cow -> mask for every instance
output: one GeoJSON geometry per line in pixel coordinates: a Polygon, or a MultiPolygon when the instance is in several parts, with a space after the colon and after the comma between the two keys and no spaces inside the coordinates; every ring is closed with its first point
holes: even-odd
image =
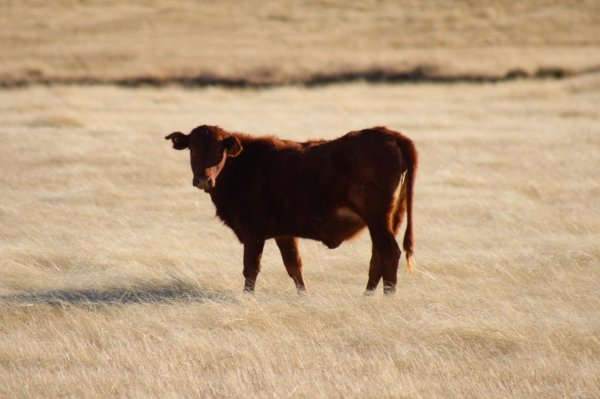
{"type": "Polygon", "coordinates": [[[245,278],[244,291],[254,292],[265,240],[275,239],[288,274],[292,278],[299,294],[305,291],[301,259],[298,249],[298,237],[320,241],[330,248],[335,248],[367,227],[372,241],[372,252],[365,295],[372,295],[383,277],[384,294],[392,294],[396,291],[397,272],[401,251],[395,237],[406,212],[407,220],[403,242],[408,270],[412,272],[412,259],[414,248],[412,211],[413,195],[418,156],[413,142],[402,134],[383,127],[376,127],[348,133],[338,139],[301,142],[285,140],[272,136],[257,137],[241,133],[230,133],[217,126],[202,125],[187,134],[175,132],[166,136],[176,150],[189,149],[193,186],[208,193],[216,208],[216,214],[235,234],[243,246],[243,274],[245,278]]]}

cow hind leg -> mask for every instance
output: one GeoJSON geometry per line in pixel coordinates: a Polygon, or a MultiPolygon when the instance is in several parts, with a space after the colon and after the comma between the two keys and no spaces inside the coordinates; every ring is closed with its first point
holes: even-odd
{"type": "Polygon", "coordinates": [[[275,239],[281,253],[282,258],[288,274],[294,281],[298,293],[302,293],[305,292],[305,286],[302,274],[302,262],[298,251],[297,238],[295,237],[279,237],[275,239]]]}
{"type": "Polygon", "coordinates": [[[370,262],[369,277],[366,289],[364,295],[367,296],[372,296],[374,293],[382,277],[382,268],[381,259],[379,255],[375,246],[372,246],[372,256],[370,262]]]}
{"type": "Polygon", "coordinates": [[[404,216],[406,212],[406,202],[401,200],[400,200],[398,204],[396,209],[394,211],[392,219],[392,230],[395,236],[400,228],[404,218],[404,216]]]}
{"type": "Polygon", "coordinates": [[[377,268],[380,268],[384,284],[384,294],[395,294],[397,279],[397,271],[401,253],[400,248],[397,242],[386,218],[377,221],[368,225],[373,245],[373,253],[371,261],[371,267],[369,275],[369,282],[367,288],[369,290],[369,284],[379,281],[377,268]],[[373,274],[371,276],[371,270],[373,270],[373,274]]]}
{"type": "Polygon", "coordinates": [[[260,263],[264,246],[264,240],[262,241],[250,242],[244,243],[243,267],[243,274],[245,278],[244,292],[254,292],[257,275],[260,271],[260,263]]]}

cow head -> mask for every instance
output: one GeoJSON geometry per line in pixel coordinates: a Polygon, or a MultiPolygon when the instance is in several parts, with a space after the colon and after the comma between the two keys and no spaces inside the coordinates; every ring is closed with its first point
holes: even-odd
{"type": "Polygon", "coordinates": [[[175,132],[168,135],[165,138],[172,141],[173,148],[178,150],[189,149],[191,166],[193,174],[193,186],[208,192],[215,187],[217,179],[223,168],[228,157],[235,157],[239,155],[242,150],[241,144],[237,137],[228,133],[216,126],[210,126],[204,125],[193,129],[191,133],[187,135],[180,132],[175,132]]]}

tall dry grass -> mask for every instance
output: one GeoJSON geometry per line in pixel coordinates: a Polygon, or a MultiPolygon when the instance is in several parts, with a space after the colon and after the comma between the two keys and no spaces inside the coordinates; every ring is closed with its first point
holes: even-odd
{"type": "Polygon", "coordinates": [[[562,81],[522,82],[498,85],[346,85],[316,89],[284,88],[264,91],[157,89],[128,90],[111,87],[38,87],[0,92],[0,397],[196,397],[200,396],[323,397],[600,397],[600,248],[600,216],[598,207],[600,158],[600,76],[562,81]],[[191,187],[187,154],[173,151],[163,137],[166,132],[190,129],[200,123],[217,123],[228,129],[273,134],[300,140],[318,137],[332,138],[350,130],[381,124],[401,130],[414,139],[422,156],[415,201],[416,271],[413,275],[400,274],[397,296],[362,298],[371,244],[367,234],[332,251],[313,241],[300,241],[309,295],[298,297],[272,242],[267,244],[256,296],[242,295],[241,246],[230,231],[217,220],[207,196],[191,187]]]}

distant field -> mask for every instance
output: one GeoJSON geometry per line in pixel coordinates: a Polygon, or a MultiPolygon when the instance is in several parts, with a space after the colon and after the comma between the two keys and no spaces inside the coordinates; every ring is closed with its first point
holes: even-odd
{"type": "MultiPolygon", "coordinates": [[[[294,87],[263,90],[192,89],[40,86],[0,91],[0,397],[288,397],[586,397],[600,397],[600,211],[598,203],[600,196],[600,75],[563,80],[477,85],[340,85],[314,89],[294,87]],[[301,241],[308,295],[298,298],[272,243],[267,244],[256,296],[242,295],[241,245],[214,216],[213,206],[204,194],[192,188],[187,154],[173,151],[162,136],[174,130],[188,130],[201,123],[217,123],[230,130],[279,135],[293,139],[332,138],[351,130],[381,124],[403,131],[415,140],[421,155],[415,202],[416,272],[407,276],[402,260],[396,297],[362,298],[371,250],[367,234],[332,251],[312,241],[301,241]]],[[[82,31],[74,30],[72,44],[91,42],[90,55],[105,46],[110,34],[128,25],[92,25],[79,18],[82,31]],[[98,26],[98,43],[86,38],[91,26],[98,26]]],[[[48,19],[48,52],[63,33],[61,20],[48,19]]],[[[53,73],[61,72],[59,57],[47,59],[53,73]]],[[[116,64],[130,44],[114,47],[116,64]]],[[[269,16],[275,25],[290,13],[269,16]]],[[[179,58],[181,71],[191,65],[179,58]]],[[[236,8],[231,21],[244,13],[236,8]]],[[[114,73],[106,60],[106,75],[114,73]]],[[[33,44],[24,36],[23,48],[33,44]]],[[[151,33],[154,25],[141,25],[151,33]]]]}
{"type": "Polygon", "coordinates": [[[2,0],[0,6],[0,84],[9,85],[19,82],[92,80],[99,81],[143,78],[166,79],[174,77],[213,77],[254,82],[277,83],[304,80],[316,75],[335,76],[342,73],[371,71],[404,72],[418,69],[429,76],[460,76],[469,75],[502,76],[511,71],[534,73],[539,69],[556,69],[576,72],[600,67],[600,4],[599,0],[567,1],[540,0],[479,2],[469,1],[366,1],[362,0],[284,1],[222,1],[214,2],[153,0],[149,1],[2,0]]]}

